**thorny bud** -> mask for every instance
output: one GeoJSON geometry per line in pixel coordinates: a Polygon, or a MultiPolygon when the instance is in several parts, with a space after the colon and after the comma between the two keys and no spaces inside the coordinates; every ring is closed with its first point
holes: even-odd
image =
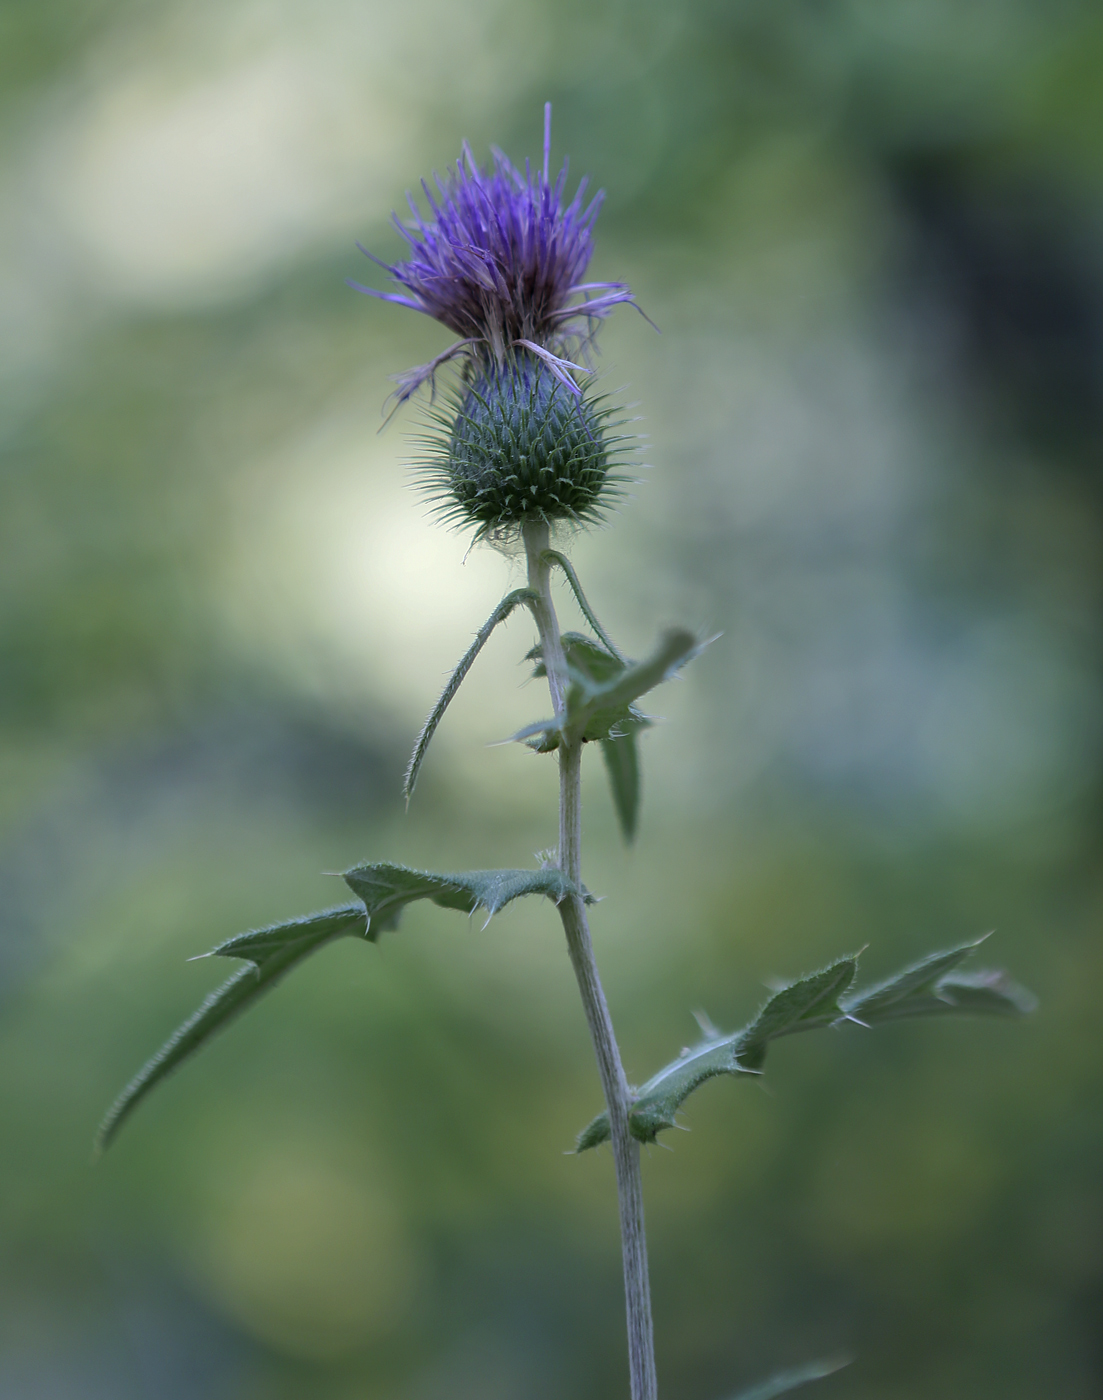
{"type": "Polygon", "coordinates": [[[610,410],[602,401],[572,394],[537,357],[523,353],[508,358],[502,366],[484,366],[442,412],[430,411],[437,431],[423,438],[424,452],[417,473],[441,519],[478,525],[478,536],[506,534],[525,521],[595,523],[628,478],[610,469],[622,450],[632,450],[633,439],[611,434],[610,410]]]}

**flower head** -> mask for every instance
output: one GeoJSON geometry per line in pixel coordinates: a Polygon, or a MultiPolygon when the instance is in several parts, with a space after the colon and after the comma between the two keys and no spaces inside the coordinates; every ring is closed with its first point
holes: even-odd
{"type": "Polygon", "coordinates": [[[432,216],[424,219],[410,195],[411,224],[394,217],[394,224],[410,246],[410,258],[391,266],[361,249],[387,271],[400,290],[386,293],[352,282],[357,290],[434,317],[462,338],[430,362],[399,376],[398,402],[406,400],[448,360],[461,356],[476,367],[504,366],[510,351],[525,350],[543,360],[571,393],[579,390],[569,371],[582,369],[564,357],[592,339],[597,323],[619,304],[636,304],[626,283],[588,283],[583,280],[593,251],[593,227],[604,197],[601,190],[586,204],[587,179],[583,177],[570,204],[563,204],[568,168],[566,161],[553,185],[549,176],[551,104],[545,105],[544,166],[534,175],[526,161],[524,176],[495,148],[493,168],[480,170],[466,142],[453,174],[446,179],[436,176],[437,195],[421,182],[432,216]]]}
{"type": "Polygon", "coordinates": [[[589,370],[566,357],[586,352],[599,323],[619,304],[636,304],[626,283],[583,281],[593,251],[593,227],[604,195],[585,201],[586,179],[565,206],[566,162],[553,184],[549,176],[551,104],[545,107],[543,168],[534,175],[527,162],[523,175],[495,148],[493,168],[479,169],[467,144],[449,179],[436,178],[436,195],[422,182],[431,215],[423,218],[411,196],[412,223],[393,220],[410,247],[410,257],[393,265],[380,262],[399,290],[384,292],[352,283],[360,291],[432,316],[461,337],[433,360],[398,376],[397,404],[406,401],[448,361],[461,362],[460,384],[444,408],[432,411],[419,474],[442,518],[476,524],[478,536],[507,534],[528,521],[595,522],[627,478],[611,469],[635,439],[612,435],[614,410],[587,395],[589,370]]]}

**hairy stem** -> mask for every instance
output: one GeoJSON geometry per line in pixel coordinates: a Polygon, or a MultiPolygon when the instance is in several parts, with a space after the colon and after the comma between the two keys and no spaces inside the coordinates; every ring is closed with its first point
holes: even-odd
{"type": "MultiPolygon", "coordinates": [[[[629,1091],[596,963],[583,899],[580,894],[564,897],[559,906],[572,966],[576,975],[595,1052],[609,1118],[619,1204],[627,1320],[632,1400],[656,1400],[657,1392],[639,1146],[629,1131],[629,1091]]],[[[564,710],[567,681],[566,662],[550,588],[547,525],[533,523],[524,527],[530,589],[535,596],[528,601],[538,627],[553,705],[558,717],[564,710]]],[[[581,739],[564,734],[559,745],[560,794],[559,867],[574,887],[581,891],[581,739]]]]}

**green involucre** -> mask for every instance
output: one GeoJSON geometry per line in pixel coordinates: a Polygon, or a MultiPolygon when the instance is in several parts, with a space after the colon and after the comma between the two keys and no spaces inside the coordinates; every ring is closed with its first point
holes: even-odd
{"type": "Polygon", "coordinates": [[[483,365],[443,411],[430,413],[430,434],[422,439],[424,452],[416,471],[443,520],[478,526],[477,537],[518,527],[527,521],[597,523],[630,479],[615,469],[625,454],[635,449],[636,436],[615,434],[624,421],[612,421],[617,410],[605,401],[572,392],[543,361],[530,354],[517,354],[501,365],[483,365]]]}

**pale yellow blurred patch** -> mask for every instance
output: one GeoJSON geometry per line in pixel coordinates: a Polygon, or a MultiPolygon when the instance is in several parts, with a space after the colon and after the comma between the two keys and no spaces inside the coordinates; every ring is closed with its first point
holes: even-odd
{"type": "MultiPolygon", "coordinates": [[[[333,413],[273,460],[261,462],[238,484],[222,593],[227,623],[239,645],[277,656],[302,685],[311,685],[310,669],[319,665],[343,673],[346,685],[416,711],[428,711],[448,672],[504,593],[524,582],[519,564],[486,547],[468,550],[468,537],[435,525],[403,466],[412,454],[401,428],[377,438],[360,412],[343,417],[333,413]]],[[[510,706],[482,688],[485,720],[500,715],[506,724],[510,706]]],[[[490,723],[485,739],[506,737],[490,723]]]]}
{"type": "Polygon", "coordinates": [[[232,1177],[220,1183],[218,1195],[200,1221],[190,1249],[197,1271],[217,1303],[256,1338],[286,1354],[307,1359],[328,1360],[368,1346],[398,1325],[409,1308],[419,1272],[419,1262],[392,1200],[358,1170],[342,1169],[317,1158],[304,1145],[237,1166],[232,1177]]]}

